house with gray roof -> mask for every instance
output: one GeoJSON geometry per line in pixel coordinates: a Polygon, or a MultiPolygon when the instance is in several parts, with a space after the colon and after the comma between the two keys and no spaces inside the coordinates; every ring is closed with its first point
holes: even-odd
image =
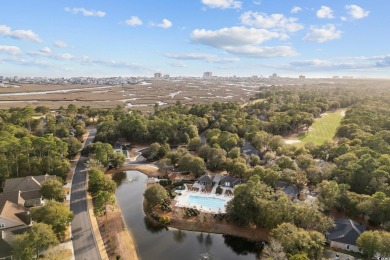
{"type": "Polygon", "coordinates": [[[197,182],[202,185],[208,186],[212,186],[213,184],[213,176],[210,176],[210,175],[206,173],[207,174],[205,174],[198,178],[197,182]]]}
{"type": "Polygon", "coordinates": [[[326,234],[326,238],[331,247],[338,248],[350,251],[357,252],[361,252],[359,248],[357,247],[356,242],[358,238],[366,229],[366,227],[350,219],[334,219],[335,226],[328,230],[326,234]]]}
{"type": "Polygon", "coordinates": [[[299,189],[294,185],[292,185],[286,182],[282,181],[277,181],[276,184],[276,189],[278,189],[282,191],[288,196],[292,199],[298,199],[299,191],[299,189]]]}
{"type": "Polygon", "coordinates": [[[239,178],[235,178],[229,175],[228,175],[221,177],[219,184],[220,186],[225,187],[233,188],[237,185],[242,183],[242,180],[239,178]]]}
{"type": "Polygon", "coordinates": [[[56,178],[56,176],[46,175],[42,175],[38,176],[30,176],[18,178],[8,179],[4,182],[3,188],[3,192],[0,196],[0,231],[25,226],[30,224],[30,216],[27,207],[38,206],[42,205],[42,196],[40,190],[43,183],[47,180],[56,178]]]}
{"type": "Polygon", "coordinates": [[[53,175],[41,175],[39,176],[30,176],[18,178],[8,179],[4,182],[3,191],[2,196],[7,200],[17,204],[25,207],[38,206],[42,204],[42,197],[40,191],[43,183],[47,180],[57,178],[53,175]]]}
{"type": "Polygon", "coordinates": [[[3,230],[17,227],[21,227],[29,225],[31,221],[29,212],[22,206],[8,200],[1,196],[0,199],[0,234],[1,232],[1,235],[3,230]]]}

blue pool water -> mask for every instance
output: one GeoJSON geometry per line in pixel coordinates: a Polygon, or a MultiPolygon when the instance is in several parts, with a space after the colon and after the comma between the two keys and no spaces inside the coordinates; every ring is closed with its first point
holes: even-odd
{"type": "Polygon", "coordinates": [[[187,201],[189,203],[192,205],[202,206],[204,208],[209,208],[217,210],[220,209],[224,209],[226,202],[225,200],[217,198],[210,197],[206,197],[196,196],[190,195],[187,201]]]}

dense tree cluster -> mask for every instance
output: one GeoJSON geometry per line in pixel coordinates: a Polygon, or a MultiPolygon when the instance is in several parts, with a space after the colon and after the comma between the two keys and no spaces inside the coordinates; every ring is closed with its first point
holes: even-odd
{"type": "Polygon", "coordinates": [[[89,145],[82,150],[81,153],[84,156],[89,156],[94,159],[100,162],[103,166],[108,167],[110,166],[114,168],[118,168],[122,166],[126,159],[124,155],[115,151],[112,146],[108,143],[97,142],[89,145]]]}
{"type": "Polygon", "coordinates": [[[0,131],[0,180],[3,181],[7,178],[14,178],[32,175],[38,175],[47,174],[60,176],[64,179],[70,166],[67,158],[67,144],[61,140],[49,134],[40,137],[29,135],[18,137],[16,132],[8,131],[0,131]]]}
{"type": "Polygon", "coordinates": [[[91,195],[93,199],[94,210],[94,214],[99,217],[105,215],[107,219],[107,207],[110,205],[115,205],[116,201],[115,200],[115,193],[117,185],[112,179],[112,178],[102,172],[103,168],[104,169],[102,164],[98,161],[94,159],[89,159],[88,164],[88,191],[91,195]]]}
{"type": "Polygon", "coordinates": [[[38,259],[43,251],[48,249],[49,247],[54,246],[59,244],[59,240],[57,238],[50,225],[43,223],[36,223],[23,234],[17,235],[13,238],[13,257],[16,259],[38,259]]]}
{"type": "Polygon", "coordinates": [[[169,198],[167,190],[162,186],[159,184],[153,184],[146,189],[144,193],[144,197],[146,201],[149,208],[151,208],[157,205],[162,204],[165,200],[169,198]]]}
{"type": "Polygon", "coordinates": [[[292,224],[288,223],[279,224],[278,227],[272,230],[270,236],[274,241],[279,241],[283,248],[285,253],[291,256],[293,256],[288,259],[321,259],[324,247],[325,239],[324,235],[316,231],[307,231],[301,228],[298,228],[292,224]]]}
{"type": "Polygon", "coordinates": [[[375,255],[379,254],[381,257],[386,258],[390,257],[390,234],[389,232],[379,231],[366,231],[362,233],[362,235],[358,238],[357,243],[357,245],[362,249],[364,254],[367,258],[368,259],[372,259],[375,255]]]}
{"type": "Polygon", "coordinates": [[[57,179],[50,179],[42,183],[41,192],[42,195],[44,199],[52,200],[51,199],[61,202],[63,202],[65,198],[65,192],[63,188],[63,182],[57,179]]]}
{"type": "MultiPolygon", "coordinates": [[[[97,110],[86,107],[78,108],[73,105],[60,109],[57,116],[50,115],[46,107],[14,109],[0,112],[0,182],[6,178],[47,173],[64,176],[69,167],[67,157],[75,155],[82,147],[77,139],[85,132],[86,118],[98,117],[96,142],[82,150],[82,154],[90,157],[89,164],[90,191],[94,197],[96,215],[103,215],[108,204],[114,203],[112,195],[115,187],[101,171],[108,167],[120,167],[124,161],[123,154],[114,152],[112,145],[119,139],[151,145],[144,155],[149,160],[160,160],[159,167],[165,172],[172,166],[184,172],[191,172],[197,177],[207,170],[214,171],[226,170],[231,176],[243,178],[244,183],[235,189],[235,195],[228,205],[227,212],[229,220],[244,226],[260,226],[272,229],[272,241],[267,252],[278,256],[282,259],[314,259],[319,257],[322,251],[323,239],[322,233],[333,223],[325,214],[334,210],[343,211],[348,215],[357,217],[368,216],[372,224],[388,227],[390,222],[390,98],[387,90],[380,87],[351,86],[335,84],[318,86],[260,87],[256,96],[257,100],[244,105],[229,103],[196,104],[189,106],[178,104],[162,109],[156,104],[154,113],[144,114],[137,111],[129,111],[119,106],[113,109],[97,110]],[[337,131],[336,138],[320,145],[309,143],[302,145],[286,145],[282,136],[307,130],[322,113],[340,108],[346,109],[346,115],[337,131]],[[275,188],[280,180],[298,189],[298,196],[303,202],[308,190],[317,191],[319,205],[293,201],[275,188]],[[37,113],[45,116],[45,120],[34,119],[37,113]],[[288,232],[295,233],[298,237],[289,237],[288,232]],[[79,114],[87,115],[80,119],[79,114]]],[[[161,203],[168,195],[161,185],[152,185],[145,193],[145,198],[151,206],[161,203]]],[[[361,241],[376,241],[376,236],[369,233],[361,241]]],[[[372,255],[367,248],[366,255],[372,255]]]]}
{"type": "Polygon", "coordinates": [[[56,175],[65,179],[70,166],[67,159],[77,154],[81,148],[81,143],[78,139],[85,133],[86,117],[80,114],[81,112],[86,113],[87,109],[83,107],[79,109],[73,105],[69,105],[68,109],[61,109],[54,114],[47,107],[39,106],[34,109],[30,107],[18,108],[14,108],[0,111],[0,184],[7,178],[14,178],[32,175],[40,175],[45,174],[56,175]]]}
{"type": "Polygon", "coordinates": [[[72,220],[74,216],[73,214],[67,206],[59,202],[52,200],[48,200],[44,206],[37,208],[31,209],[31,216],[34,221],[39,222],[45,223],[52,226],[54,232],[60,240],[64,236],[65,232],[72,220]]]}
{"type": "Polygon", "coordinates": [[[325,232],[332,224],[332,220],[325,216],[314,207],[294,203],[287,197],[283,193],[275,197],[273,189],[260,181],[259,177],[256,175],[249,179],[248,183],[238,186],[234,191],[234,198],[227,204],[227,215],[232,221],[240,225],[249,226],[255,225],[272,229],[285,222],[292,223],[303,228],[325,232]]]}

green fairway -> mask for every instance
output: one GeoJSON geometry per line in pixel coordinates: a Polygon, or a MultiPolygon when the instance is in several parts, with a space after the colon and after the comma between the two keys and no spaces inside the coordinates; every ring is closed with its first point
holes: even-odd
{"type": "Polygon", "coordinates": [[[343,118],[339,110],[338,112],[328,113],[323,117],[315,121],[311,127],[311,130],[299,137],[299,141],[300,140],[305,143],[310,142],[317,144],[322,144],[326,141],[331,141],[335,135],[337,128],[343,118]]]}

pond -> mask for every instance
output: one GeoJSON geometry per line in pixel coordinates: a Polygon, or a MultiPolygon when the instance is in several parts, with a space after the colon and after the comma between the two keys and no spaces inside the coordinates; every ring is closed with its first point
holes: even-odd
{"type": "Polygon", "coordinates": [[[149,222],[144,213],[143,208],[143,193],[146,188],[147,176],[138,171],[127,171],[123,179],[116,192],[116,197],[124,218],[126,225],[132,233],[134,237],[138,254],[141,260],[152,260],[157,259],[161,260],[184,259],[188,260],[209,259],[256,259],[256,252],[261,251],[261,243],[249,241],[238,237],[216,234],[211,234],[198,232],[186,231],[176,229],[157,226],[149,222]]]}

